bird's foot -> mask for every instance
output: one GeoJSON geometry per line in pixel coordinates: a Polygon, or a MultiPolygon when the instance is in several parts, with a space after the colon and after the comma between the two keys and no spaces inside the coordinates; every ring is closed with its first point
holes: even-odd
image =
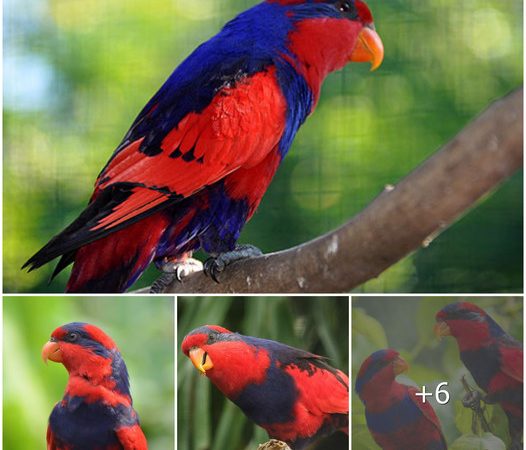
{"type": "Polygon", "coordinates": [[[218,276],[227,266],[236,261],[259,256],[263,254],[261,250],[254,246],[249,244],[245,244],[241,245],[237,245],[235,249],[231,251],[219,254],[206,260],[204,264],[204,271],[206,275],[210,277],[219,284],[218,276]]]}
{"type": "Polygon", "coordinates": [[[175,281],[183,282],[182,279],[195,272],[203,271],[203,265],[201,261],[190,257],[183,259],[165,258],[161,264],[160,269],[163,273],[152,285],[150,288],[150,293],[156,294],[157,293],[163,293],[166,288],[175,281]]]}
{"type": "Polygon", "coordinates": [[[464,407],[469,408],[473,410],[478,411],[481,409],[481,402],[483,401],[483,397],[481,393],[477,390],[473,390],[465,395],[462,400],[462,403],[464,407]]]}

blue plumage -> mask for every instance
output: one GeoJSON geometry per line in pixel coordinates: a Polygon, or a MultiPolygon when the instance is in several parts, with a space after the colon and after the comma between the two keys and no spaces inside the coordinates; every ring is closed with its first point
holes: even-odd
{"type": "Polygon", "coordinates": [[[264,2],[249,9],[227,23],[219,33],[195,49],[174,71],[159,90],[146,105],[135,120],[116,153],[126,144],[142,136],[146,136],[141,148],[146,154],[155,152],[166,135],[186,116],[192,112],[200,112],[209,105],[214,97],[223,87],[234,85],[240,80],[267,69],[285,54],[291,55],[286,46],[288,33],[291,29],[291,23],[283,12],[284,6],[277,3],[264,2]]]}
{"type": "Polygon", "coordinates": [[[274,355],[271,360],[271,364],[266,373],[265,381],[260,384],[251,384],[245,387],[238,397],[233,400],[251,420],[258,424],[285,423],[292,421],[294,417],[294,407],[298,394],[293,378],[277,366],[278,361],[274,355]],[[261,408],[261,405],[267,405],[267,408],[261,408]]]}
{"type": "Polygon", "coordinates": [[[488,391],[488,387],[494,376],[498,374],[500,370],[499,351],[497,344],[493,344],[470,351],[467,350],[460,352],[460,357],[463,363],[472,375],[476,382],[484,391],[488,391]]]}
{"type": "Polygon", "coordinates": [[[138,418],[131,406],[127,407],[121,404],[113,407],[97,402],[88,404],[83,398],[66,396],[55,407],[50,415],[49,422],[50,429],[53,430],[54,438],[58,448],[72,448],[76,450],[90,450],[99,449],[103,450],[111,448],[122,448],[115,432],[116,428],[132,426],[138,424],[138,418]]]}
{"type": "Polygon", "coordinates": [[[393,433],[402,428],[412,426],[420,420],[422,416],[422,412],[413,401],[407,392],[398,402],[392,404],[386,409],[381,412],[372,413],[366,409],[365,417],[366,416],[367,425],[372,433],[393,433]]]}

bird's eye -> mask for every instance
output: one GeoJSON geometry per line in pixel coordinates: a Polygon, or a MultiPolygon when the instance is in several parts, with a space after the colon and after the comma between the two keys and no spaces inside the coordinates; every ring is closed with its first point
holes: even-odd
{"type": "Polygon", "coordinates": [[[352,8],[350,1],[343,1],[339,2],[339,9],[340,11],[345,13],[350,11],[352,8]]]}
{"type": "Polygon", "coordinates": [[[79,333],[71,332],[66,336],[66,337],[68,341],[73,342],[77,340],[79,335],[77,334],[79,333]]]}
{"type": "Polygon", "coordinates": [[[348,18],[351,19],[357,19],[358,17],[358,13],[355,4],[353,0],[341,0],[336,3],[336,5],[339,11],[348,18]]]}

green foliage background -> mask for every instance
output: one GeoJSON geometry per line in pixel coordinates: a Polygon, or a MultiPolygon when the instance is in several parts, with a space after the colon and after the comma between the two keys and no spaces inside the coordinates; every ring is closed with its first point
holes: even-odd
{"type": "MultiPolygon", "coordinates": [[[[453,298],[439,297],[407,298],[403,297],[365,298],[354,297],[352,303],[352,414],[352,446],[358,448],[368,450],[378,449],[367,428],[364,412],[364,407],[354,389],[357,374],[362,363],[371,353],[384,348],[395,348],[409,364],[409,371],[397,378],[400,382],[421,387],[425,385],[428,392],[434,392],[438,384],[445,381],[449,383],[446,389],[450,392],[450,401],[445,405],[438,405],[432,397],[431,402],[441,422],[443,432],[449,447],[459,437],[466,439],[471,432],[472,413],[461,405],[461,399],[466,395],[460,380],[463,374],[474,389],[478,387],[460,359],[457,345],[453,337],[447,337],[438,342],[433,332],[435,321],[435,314],[446,305],[458,300],[465,300],[476,304],[484,309],[511,335],[521,343],[523,339],[523,299],[516,297],[453,298]]],[[[487,414],[493,434],[509,445],[509,440],[507,420],[500,406],[487,405],[487,414]]],[[[484,435],[485,442],[489,442],[494,437],[484,435]]]]}
{"type": "MultiPolygon", "coordinates": [[[[178,302],[178,373],[177,382],[178,404],[178,450],[255,450],[258,445],[269,440],[266,432],[249,421],[240,410],[217,390],[206,377],[200,376],[190,361],[180,350],[183,339],[191,330],[204,325],[220,325],[242,334],[271,339],[327,357],[330,364],[348,373],[349,348],[348,323],[349,301],[347,297],[318,298],[314,297],[179,297],[178,302]]],[[[348,450],[348,440],[344,433],[336,433],[311,447],[320,450],[348,450]]]]}
{"type": "MultiPolygon", "coordinates": [[[[23,262],[79,214],[88,200],[94,180],[140,109],[171,72],[198,44],[215,34],[225,21],[257,2],[244,0],[4,0],[4,103],[4,290],[10,292],[62,292],[67,274],[47,285],[52,266],[29,274],[19,271],[23,262]]],[[[512,0],[432,0],[369,0],[378,30],[384,42],[386,58],[382,67],[372,75],[365,65],[353,64],[327,79],[316,114],[305,123],[253,221],[246,227],[240,241],[254,243],[266,252],[290,247],[338,226],[369,203],[388,184],[395,183],[447,141],[490,102],[522,84],[523,2],[512,0]]],[[[519,292],[522,288],[522,174],[517,174],[430,245],[398,263],[380,277],[359,288],[364,292],[519,292]]],[[[153,269],[137,283],[146,286],[158,274],[153,269]]]]}
{"type": "Polygon", "coordinates": [[[128,368],[134,405],[141,421],[141,426],[147,438],[150,450],[164,450],[174,448],[174,315],[173,298],[162,298],[124,297],[120,298],[48,297],[3,297],[3,448],[13,450],[44,449],[48,418],[55,404],[62,398],[67,380],[67,372],[61,364],[51,362],[46,366],[40,357],[41,349],[56,328],[69,322],[78,321],[91,323],[98,326],[111,336],[120,349],[128,368]]]}

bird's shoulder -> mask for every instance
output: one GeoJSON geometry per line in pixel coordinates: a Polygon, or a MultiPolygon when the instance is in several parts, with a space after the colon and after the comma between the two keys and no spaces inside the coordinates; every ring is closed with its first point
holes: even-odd
{"type": "Polygon", "coordinates": [[[343,372],[331,366],[327,357],[322,356],[275,341],[250,337],[248,341],[267,350],[271,359],[277,362],[280,368],[293,374],[294,377],[304,377],[311,378],[326,377],[335,381],[348,391],[348,378],[343,372]]]}
{"type": "Polygon", "coordinates": [[[508,333],[504,333],[497,338],[497,342],[502,346],[506,348],[515,349],[518,351],[522,351],[524,345],[508,333]]]}
{"type": "Polygon", "coordinates": [[[441,425],[439,420],[430,402],[428,401],[423,402],[423,396],[417,395],[420,391],[416,388],[412,386],[407,386],[407,392],[410,399],[422,413],[429,422],[442,434],[441,425]]]}
{"type": "MultiPolygon", "coordinates": [[[[231,21],[217,34],[199,46],[186,58],[174,70],[161,87],[143,108],[135,120],[116,151],[117,152],[131,142],[145,136],[142,147],[145,148],[151,144],[153,150],[160,141],[160,137],[175,126],[191,112],[200,112],[207,107],[218,92],[225,88],[232,87],[238,83],[266,70],[271,67],[284,49],[285,34],[280,38],[263,26],[268,17],[267,8],[252,8],[231,21]]],[[[272,29],[276,29],[275,23],[272,29]]]]}
{"type": "Polygon", "coordinates": [[[312,362],[318,364],[326,364],[327,358],[315,354],[302,349],[301,349],[273,340],[248,336],[239,336],[244,342],[257,348],[262,348],[268,351],[269,355],[284,365],[295,364],[297,363],[302,364],[306,362],[312,362]]]}
{"type": "Polygon", "coordinates": [[[498,340],[498,348],[501,366],[502,371],[515,380],[523,384],[523,347],[521,343],[508,334],[503,334],[498,340]]]}
{"type": "MultiPolygon", "coordinates": [[[[288,37],[292,24],[279,5],[264,2],[244,12],[226,24],[220,32],[196,48],[171,74],[161,87],[146,104],[136,118],[115,151],[113,157],[132,143],[142,138],[140,145],[141,151],[150,156],[155,156],[159,151],[162,142],[166,135],[191,113],[200,113],[211,104],[214,98],[223,91],[246,82],[256,75],[275,69],[279,87],[289,104],[294,97],[296,104],[301,104],[300,111],[294,111],[294,124],[290,124],[294,132],[305,119],[312,106],[312,99],[304,78],[296,70],[293,63],[294,57],[288,48],[288,37]]],[[[261,103],[262,99],[258,98],[256,102],[261,103]]]]}

